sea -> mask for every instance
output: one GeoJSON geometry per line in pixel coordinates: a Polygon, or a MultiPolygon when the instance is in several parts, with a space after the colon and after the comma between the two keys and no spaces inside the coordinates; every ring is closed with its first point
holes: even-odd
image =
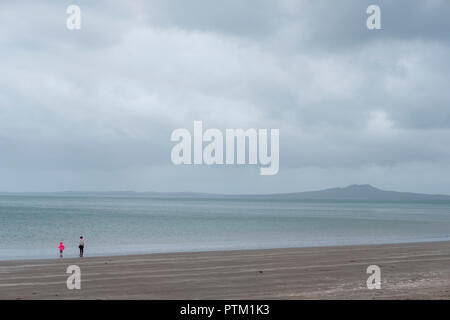
{"type": "Polygon", "coordinates": [[[425,201],[403,202],[324,200],[267,199],[241,196],[237,197],[208,197],[204,198],[172,197],[69,196],[0,195],[0,260],[59,258],[58,246],[61,241],[65,246],[64,257],[77,257],[79,236],[85,237],[85,256],[125,255],[149,253],[274,248],[417,242],[450,240],[450,201],[425,201]]]}

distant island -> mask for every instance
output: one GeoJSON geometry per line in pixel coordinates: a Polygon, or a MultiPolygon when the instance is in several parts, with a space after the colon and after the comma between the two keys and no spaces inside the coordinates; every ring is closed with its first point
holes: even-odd
{"type": "Polygon", "coordinates": [[[388,191],[379,189],[367,184],[359,185],[355,184],[341,188],[332,188],[323,190],[293,193],[275,194],[268,195],[266,196],[277,198],[299,199],[306,200],[356,200],[391,201],[425,201],[446,200],[450,200],[450,195],[445,195],[425,194],[406,192],[388,191]]]}
{"type": "Polygon", "coordinates": [[[91,192],[87,191],[42,192],[0,192],[0,195],[17,195],[40,196],[86,196],[109,197],[138,197],[161,198],[171,197],[172,198],[233,198],[276,199],[309,200],[346,200],[389,201],[439,201],[446,200],[450,201],[450,195],[431,194],[427,194],[381,190],[368,184],[359,185],[355,184],[344,187],[331,188],[323,190],[302,192],[290,193],[258,194],[245,194],[239,195],[221,194],[186,192],[144,192],[122,191],[91,192]]]}

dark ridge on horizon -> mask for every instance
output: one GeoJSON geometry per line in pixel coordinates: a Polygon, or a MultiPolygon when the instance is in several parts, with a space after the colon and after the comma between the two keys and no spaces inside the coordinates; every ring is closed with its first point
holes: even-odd
{"type": "Polygon", "coordinates": [[[287,193],[255,194],[219,194],[195,192],[158,192],[152,191],[146,192],[124,191],[73,191],[51,192],[0,192],[0,195],[31,195],[37,196],[41,195],[46,196],[96,196],[119,197],[169,197],[192,198],[250,198],[259,199],[264,198],[271,199],[326,200],[364,200],[411,201],[450,200],[450,195],[414,193],[410,192],[388,191],[377,188],[369,184],[354,184],[346,187],[340,187],[314,191],[287,193]]]}
{"type": "Polygon", "coordinates": [[[304,200],[363,200],[398,201],[443,200],[450,200],[450,195],[436,194],[428,194],[408,192],[390,191],[380,189],[368,184],[357,185],[359,184],[355,184],[345,187],[330,188],[323,190],[292,193],[272,194],[267,196],[271,198],[301,199],[304,200]]]}

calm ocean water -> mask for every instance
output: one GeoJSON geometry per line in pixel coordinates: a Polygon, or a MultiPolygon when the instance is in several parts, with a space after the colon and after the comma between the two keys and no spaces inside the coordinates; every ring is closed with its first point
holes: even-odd
{"type": "Polygon", "coordinates": [[[310,201],[235,199],[202,199],[79,197],[0,196],[0,259],[45,258],[58,257],[57,247],[60,240],[66,245],[65,257],[77,256],[79,235],[83,235],[86,240],[85,256],[162,252],[259,248],[407,242],[450,239],[450,202],[416,202],[412,203],[390,202],[310,201]]]}

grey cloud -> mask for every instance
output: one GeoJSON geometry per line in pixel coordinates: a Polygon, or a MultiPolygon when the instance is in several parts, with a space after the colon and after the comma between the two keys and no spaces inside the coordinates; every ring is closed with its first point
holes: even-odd
{"type": "MultiPolygon", "coordinates": [[[[0,6],[0,156],[0,190],[28,190],[38,188],[40,178],[42,190],[75,189],[124,189],[173,191],[264,192],[293,191],[321,186],[315,179],[329,184],[372,183],[371,179],[392,187],[422,188],[418,180],[415,185],[408,184],[407,173],[420,169],[436,178],[436,166],[445,168],[450,159],[447,143],[450,136],[450,93],[447,88],[450,81],[450,44],[447,39],[449,2],[441,1],[381,1],[383,31],[368,31],[365,27],[367,1],[248,1],[213,2],[209,1],[136,1],[79,1],[82,11],[82,30],[74,33],[65,29],[65,2],[3,2],[0,6]],[[203,120],[206,127],[229,128],[279,128],[281,136],[280,175],[262,180],[256,168],[212,167],[176,167],[170,164],[170,133],[181,126],[192,130],[193,120],[203,120]],[[387,178],[396,172],[400,182],[390,184],[387,178]]],[[[437,189],[450,193],[444,184],[450,181],[440,178],[437,189]]]]}

